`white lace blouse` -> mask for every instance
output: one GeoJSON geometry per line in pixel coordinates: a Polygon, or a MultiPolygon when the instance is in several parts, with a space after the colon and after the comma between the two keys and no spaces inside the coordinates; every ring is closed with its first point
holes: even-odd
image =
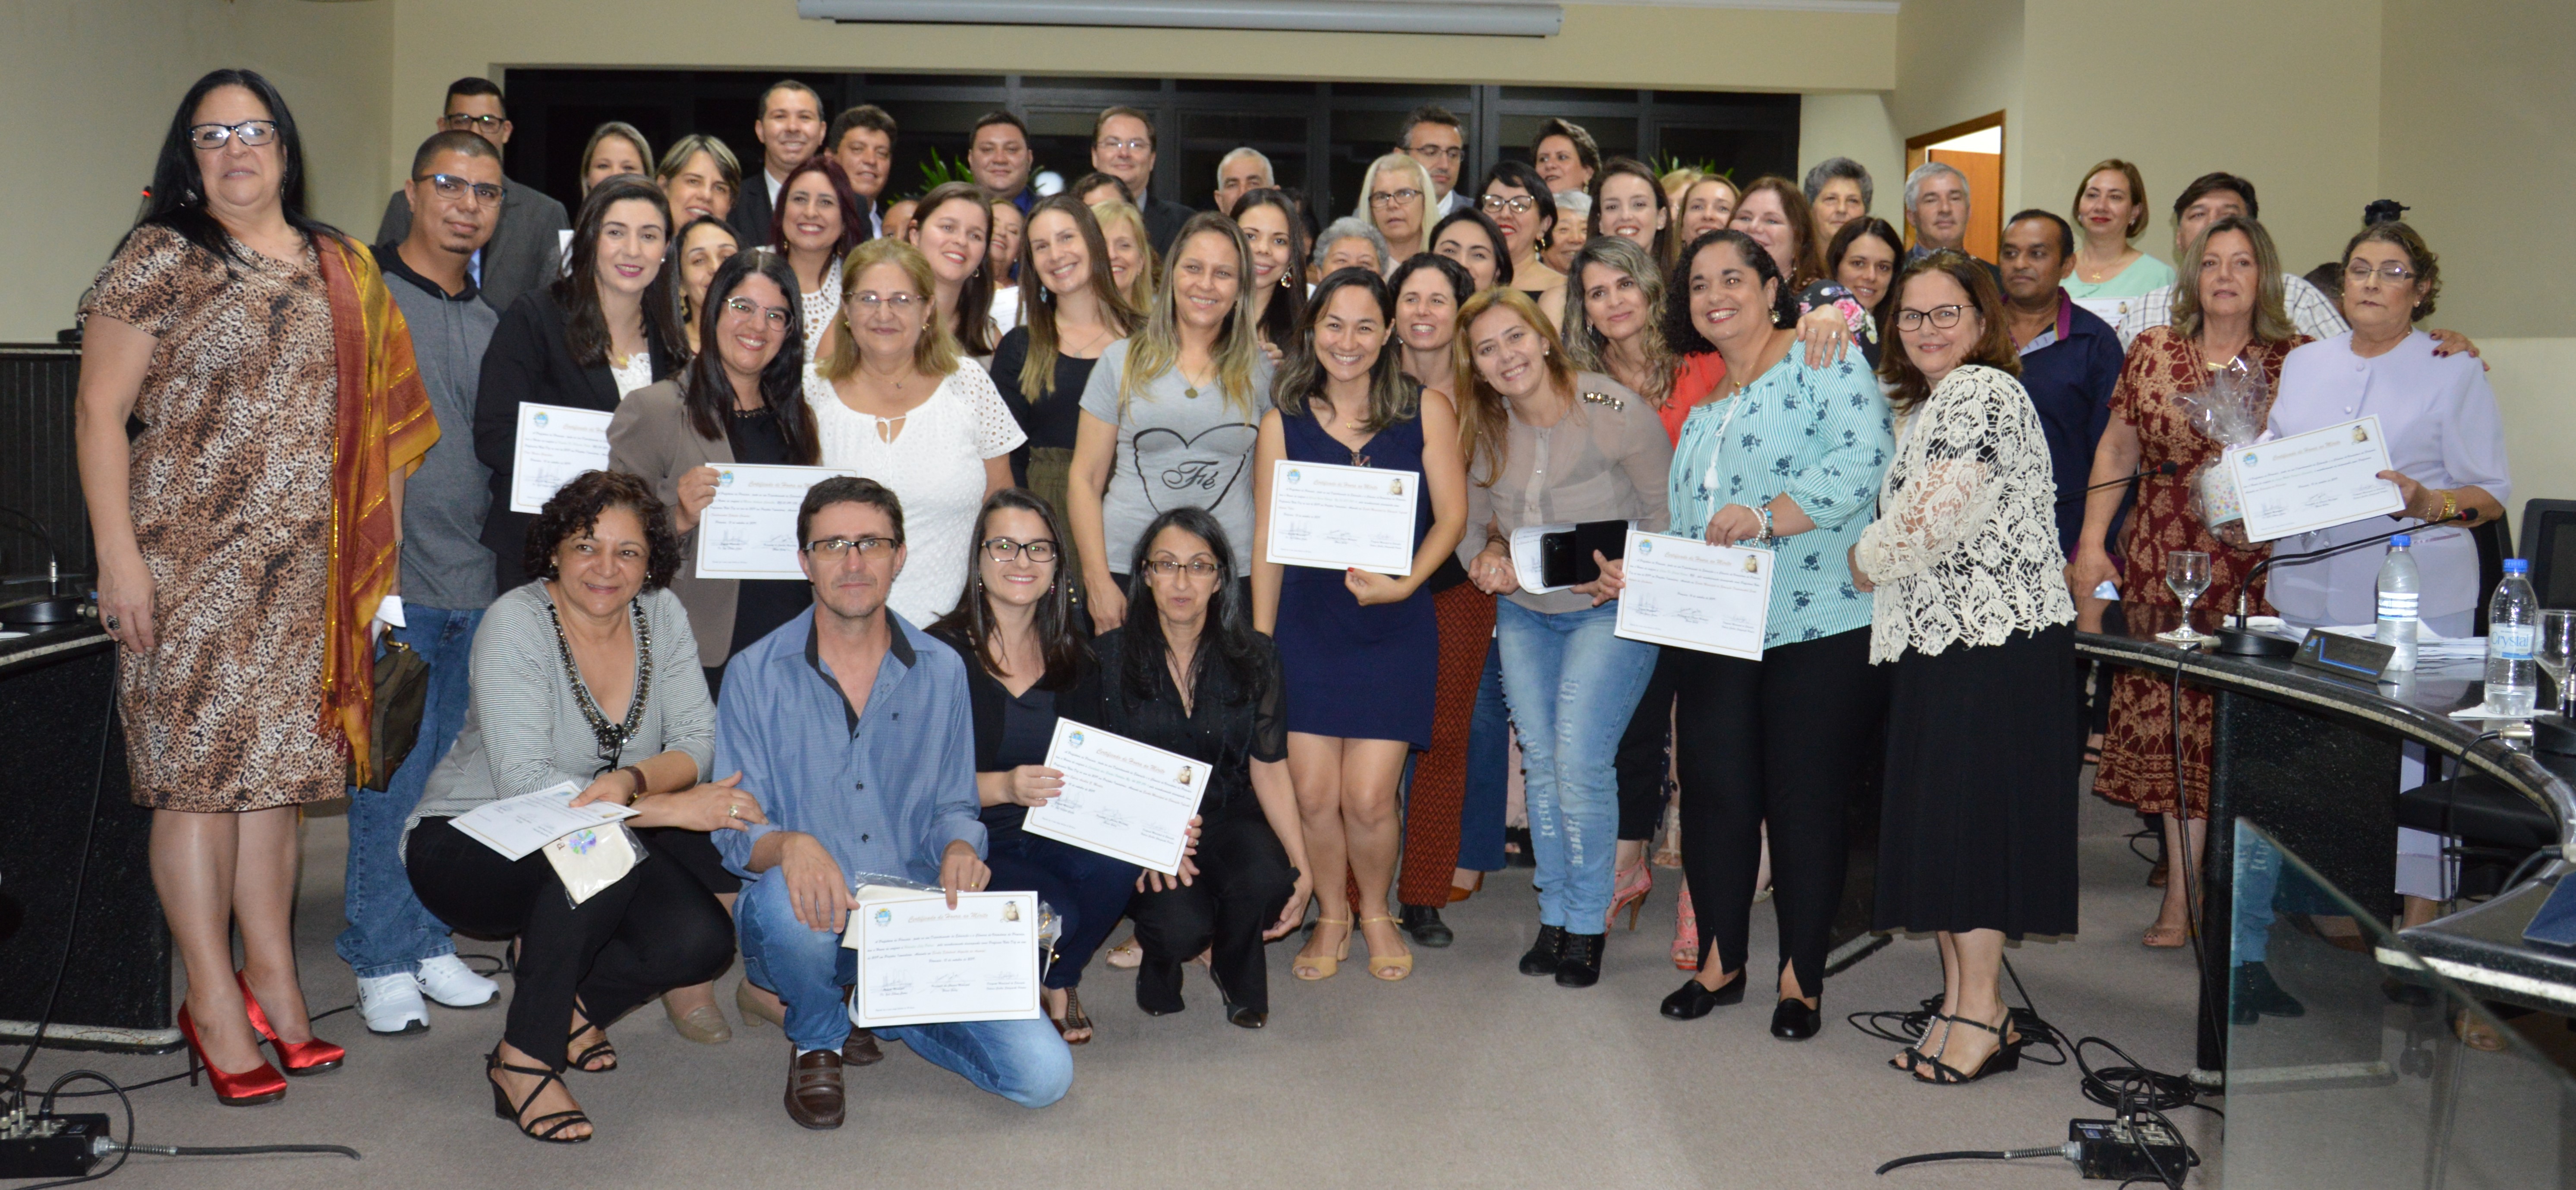
{"type": "Polygon", "coordinates": [[[2047,444],[2032,401],[2016,379],[1992,368],[1970,364],[1948,374],[1900,428],[1895,457],[1881,485],[1878,520],[1864,530],[1856,546],[1858,569],[1874,583],[1871,661],[1892,662],[1908,650],[1935,656],[1955,642],[1971,646],[1998,646],[2015,632],[2032,632],[2075,619],[2053,517],[2055,490],[2047,444]]]}
{"type": "Polygon", "coordinates": [[[895,420],[854,411],[841,401],[831,382],[809,364],[804,391],[817,421],[823,466],[853,470],[892,489],[903,507],[907,560],[888,597],[888,605],[916,627],[925,627],[954,608],[969,573],[973,522],[986,494],[986,460],[1007,455],[1026,439],[984,369],[963,361],[920,405],[895,420]]]}

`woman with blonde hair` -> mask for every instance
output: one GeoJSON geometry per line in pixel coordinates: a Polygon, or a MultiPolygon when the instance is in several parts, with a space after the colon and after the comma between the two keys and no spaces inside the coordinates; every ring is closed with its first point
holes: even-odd
{"type": "Polygon", "coordinates": [[[1103,632],[1126,619],[1128,578],[1111,567],[1138,554],[1138,537],[1159,513],[1186,504],[1213,513],[1228,540],[1251,542],[1253,513],[1249,467],[1261,416],[1270,407],[1272,370],[1253,325],[1249,284],[1253,268],[1248,244],[1233,219],[1203,212],[1186,222],[1173,241],[1170,265],[1136,334],[1105,348],[1084,389],[1067,494],[1072,534],[1083,563],[1094,623],[1103,632]]]}
{"type": "Polygon", "coordinates": [[[1677,228],[1677,241],[1684,245],[1692,243],[1707,232],[1727,228],[1742,197],[1741,189],[1730,179],[1722,175],[1710,174],[1695,180],[1673,203],[1673,215],[1677,228]]]}
{"type": "MultiPolygon", "coordinates": [[[[1060,523],[1069,515],[1067,484],[1079,423],[1079,402],[1102,352],[1135,331],[1141,316],[1121,297],[1114,282],[1105,237],[1093,214],[1076,196],[1059,194],[1040,201],[1029,215],[1019,264],[1025,301],[1022,323],[1004,336],[992,360],[993,382],[1029,440],[1012,458],[1016,482],[1044,499],[1060,523]]],[[[1073,582],[1081,571],[1069,537],[1058,544],[1059,572],[1073,582]]]]}
{"type": "Polygon", "coordinates": [[[1364,175],[1359,206],[1352,214],[1370,220],[1388,242],[1387,269],[1427,248],[1427,233],[1434,220],[1431,204],[1434,189],[1425,166],[1405,153],[1389,153],[1373,161],[1364,175]]]}
{"type": "Polygon", "coordinates": [[[855,471],[893,490],[903,510],[907,557],[886,602],[914,626],[930,625],[956,606],[972,566],[970,530],[988,494],[1012,486],[1009,455],[1026,440],[984,369],[967,361],[935,310],[940,275],[918,249],[901,241],[878,238],[852,252],[842,272],[841,302],[829,328],[819,366],[806,374],[805,397],[814,410],[824,466],[855,471]]]}
{"type": "Polygon", "coordinates": [[[1617,812],[1613,752],[1655,666],[1656,646],[1616,636],[1617,599],[1625,583],[1622,561],[1591,551],[1596,578],[1542,594],[1522,590],[1509,548],[1513,532],[1535,525],[1629,520],[1651,533],[1667,525],[1666,483],[1673,450],[1651,404],[1607,375],[1575,370],[1547,319],[1523,293],[1498,287],[1476,294],[1461,308],[1457,344],[1471,529],[1457,550],[1476,586],[1500,599],[1496,627],[1504,691],[1520,733],[1539,892],[1541,931],[1519,966],[1524,975],[1553,975],[1561,987],[1586,987],[1598,982],[1612,889],[1611,848],[1598,845],[1615,834],[1617,812]]]}
{"type": "Polygon", "coordinates": [[[1130,309],[1140,314],[1150,308],[1162,278],[1162,260],[1152,246],[1140,211],[1128,202],[1116,200],[1091,204],[1089,209],[1102,230],[1114,287],[1130,309]]]}
{"type": "Polygon", "coordinates": [[[592,187],[605,178],[623,174],[650,176],[654,159],[647,138],[631,125],[620,121],[610,121],[597,127],[591,135],[582,154],[581,193],[586,196],[592,187]]]}
{"type": "Polygon", "coordinates": [[[2083,177],[2069,210],[2080,237],[2070,273],[2061,283],[2070,298],[2116,326],[2145,294],[2175,283],[2175,269],[2135,248],[2134,241],[2146,228],[2151,216],[2142,175],[2136,165],[2117,158],[2096,163],[2083,177]]]}

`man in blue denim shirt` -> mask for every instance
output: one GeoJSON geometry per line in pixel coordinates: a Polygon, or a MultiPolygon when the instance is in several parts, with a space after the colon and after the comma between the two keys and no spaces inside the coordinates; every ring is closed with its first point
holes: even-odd
{"type": "MultiPolygon", "coordinates": [[[[726,865],[748,880],[734,908],[748,978],[781,998],[793,1052],[785,1102],[789,1117],[808,1129],[837,1128],[845,1117],[842,1046],[852,1035],[843,991],[855,982],[855,954],[840,945],[857,877],[875,874],[937,884],[951,893],[981,890],[989,879],[973,769],[973,740],[965,671],[960,657],[885,607],[886,596],[905,561],[901,507],[894,494],[872,480],[836,477],[814,485],[798,511],[799,562],[816,591],[813,613],[791,621],[733,658],[721,694],[714,766],[743,773],[741,788],[758,799],[768,822],[715,835],[726,865]]],[[[1072,1077],[1069,1049],[1046,1020],[939,1023],[878,1031],[986,1089],[1029,1107],[1043,1107],[1064,1095],[1072,1077]]]]}

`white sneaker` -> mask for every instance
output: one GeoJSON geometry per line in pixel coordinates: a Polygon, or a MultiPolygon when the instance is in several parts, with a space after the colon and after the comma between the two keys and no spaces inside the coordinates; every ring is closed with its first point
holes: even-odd
{"type": "Polygon", "coordinates": [[[430,1027],[418,982],[410,974],[395,974],[358,979],[358,1007],[368,1031],[382,1035],[403,1035],[424,1032],[430,1027]]]}
{"type": "Polygon", "coordinates": [[[498,999],[501,990],[496,982],[475,973],[453,953],[420,961],[416,976],[417,989],[446,1007],[469,1008],[487,1005],[498,999]]]}

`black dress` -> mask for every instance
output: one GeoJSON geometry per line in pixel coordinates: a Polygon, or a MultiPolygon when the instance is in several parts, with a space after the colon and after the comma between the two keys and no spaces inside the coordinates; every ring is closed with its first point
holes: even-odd
{"type": "Polygon", "coordinates": [[[1157,659],[1144,693],[1130,687],[1123,674],[1124,628],[1094,639],[1100,665],[1099,696],[1085,715],[1066,708],[1067,715],[1212,766],[1201,807],[1202,833],[1195,860],[1199,873],[1191,886],[1137,895],[1128,907],[1144,954],[1137,987],[1138,1005],[1154,1016],[1181,1010],[1182,963],[1210,949],[1212,973],[1229,1004],[1268,1011],[1263,933],[1277,920],[1299,875],[1269,824],[1252,787],[1250,763],[1285,761],[1286,741],[1282,678],[1270,637],[1258,635],[1247,681],[1238,679],[1204,641],[1191,712],[1185,713],[1168,666],[1157,659]]]}

